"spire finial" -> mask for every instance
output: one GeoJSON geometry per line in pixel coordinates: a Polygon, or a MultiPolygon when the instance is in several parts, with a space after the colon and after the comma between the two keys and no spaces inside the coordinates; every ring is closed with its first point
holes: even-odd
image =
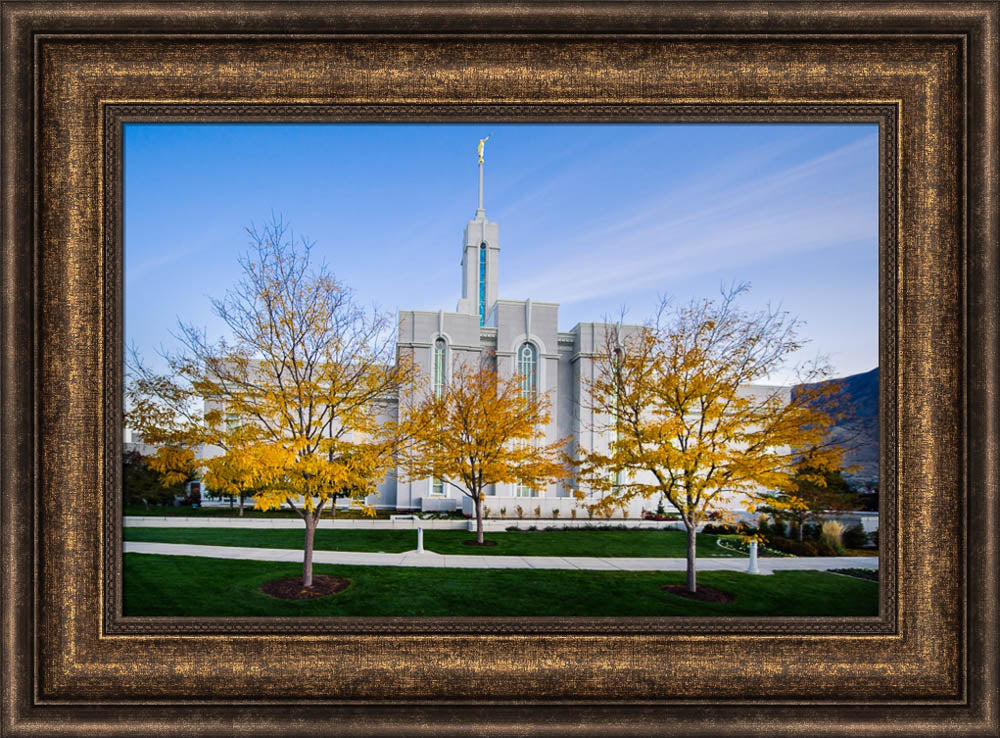
{"type": "Polygon", "coordinates": [[[483,178],[484,150],[486,141],[490,138],[491,134],[486,137],[479,140],[478,149],[479,179],[479,202],[477,215],[484,215],[483,198],[483,178]]]}

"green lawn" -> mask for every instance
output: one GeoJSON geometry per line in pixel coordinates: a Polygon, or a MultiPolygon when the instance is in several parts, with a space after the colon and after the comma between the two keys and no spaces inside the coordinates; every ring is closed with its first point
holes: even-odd
{"type": "Polygon", "coordinates": [[[878,583],[823,572],[799,571],[760,576],[728,572],[700,572],[699,583],[733,593],[736,599],[728,604],[701,603],[661,591],[663,584],[683,584],[685,572],[653,572],[462,569],[317,565],[314,572],[349,578],[351,585],[339,594],[309,601],[279,601],[260,592],[260,585],[274,578],[301,576],[300,564],[227,560],[125,553],[124,582],[124,615],[133,616],[237,617],[242,616],[771,616],[873,616],[877,615],[878,583]]]}
{"type": "MultiPolygon", "coordinates": [[[[461,541],[474,539],[474,534],[460,530],[424,530],[424,549],[442,554],[623,557],[685,557],[687,550],[686,532],[674,530],[613,530],[579,529],[550,531],[510,531],[485,534],[486,540],[498,542],[496,546],[476,547],[464,546],[461,541]]],[[[124,540],[265,548],[303,549],[304,529],[163,528],[141,527],[124,527],[124,540]]],[[[315,545],[317,550],[399,553],[416,549],[417,531],[412,530],[316,529],[315,545]]],[[[702,557],[744,557],[742,554],[718,547],[715,536],[700,534],[697,538],[697,556],[702,557]]]]}

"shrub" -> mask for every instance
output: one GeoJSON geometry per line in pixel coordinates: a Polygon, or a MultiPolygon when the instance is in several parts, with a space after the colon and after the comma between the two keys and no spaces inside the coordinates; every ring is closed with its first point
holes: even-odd
{"type": "Polygon", "coordinates": [[[816,548],[818,556],[834,556],[842,554],[842,549],[839,551],[821,540],[817,542],[812,542],[816,548]]]}
{"type": "Polygon", "coordinates": [[[823,523],[821,530],[820,541],[835,551],[838,555],[844,552],[844,548],[842,538],[843,530],[843,526],[837,521],[830,520],[823,523]]]}
{"type": "Polygon", "coordinates": [[[811,541],[807,541],[799,542],[798,540],[782,537],[773,537],[768,540],[768,545],[776,550],[795,555],[808,557],[818,555],[817,545],[811,541]]]}
{"type": "Polygon", "coordinates": [[[541,518],[542,516],[542,509],[540,505],[535,507],[534,511],[536,519],[537,518],[541,518]]]}
{"type": "Polygon", "coordinates": [[[593,519],[595,512],[593,508],[589,507],[587,509],[588,517],[589,519],[593,519]]]}
{"type": "Polygon", "coordinates": [[[560,509],[558,508],[554,508],[552,512],[552,515],[554,519],[558,519],[560,515],[560,509]]]}
{"type": "Polygon", "coordinates": [[[523,519],[524,513],[524,509],[519,505],[515,506],[515,511],[517,515],[518,519],[523,519]]]}
{"type": "Polygon", "coordinates": [[[857,524],[846,529],[843,533],[843,544],[845,548],[852,549],[859,549],[864,547],[867,543],[868,537],[861,524],[857,524]]]}
{"type": "Polygon", "coordinates": [[[501,507],[499,511],[499,513],[501,518],[505,518],[507,514],[507,508],[505,507],[501,507]]]}
{"type": "Polygon", "coordinates": [[[785,519],[775,514],[771,527],[770,525],[770,531],[774,536],[787,537],[788,535],[788,527],[785,519]]]}
{"type": "Polygon", "coordinates": [[[805,537],[803,538],[815,540],[819,539],[821,530],[819,525],[815,523],[806,523],[803,532],[805,537]]]}
{"type": "Polygon", "coordinates": [[[879,532],[876,528],[876,530],[869,534],[868,535],[868,545],[872,547],[877,548],[879,544],[879,532]]]}
{"type": "Polygon", "coordinates": [[[491,510],[488,506],[484,506],[483,511],[483,515],[484,519],[490,518],[491,510]]]}
{"type": "Polygon", "coordinates": [[[709,523],[702,528],[701,533],[711,535],[726,535],[738,533],[739,529],[732,526],[723,524],[719,525],[709,523]]]}
{"type": "Polygon", "coordinates": [[[578,511],[576,507],[575,507],[571,509],[570,514],[572,519],[576,519],[577,517],[578,511]]]}

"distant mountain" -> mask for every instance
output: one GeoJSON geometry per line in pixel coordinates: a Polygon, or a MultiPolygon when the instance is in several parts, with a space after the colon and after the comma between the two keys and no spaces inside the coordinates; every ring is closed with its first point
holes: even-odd
{"type": "Polygon", "coordinates": [[[849,449],[845,456],[845,467],[858,467],[854,472],[844,476],[859,482],[877,482],[879,457],[879,415],[878,396],[879,368],[870,371],[808,386],[821,386],[836,382],[842,384],[841,399],[848,415],[835,426],[832,432],[833,440],[849,449]]]}

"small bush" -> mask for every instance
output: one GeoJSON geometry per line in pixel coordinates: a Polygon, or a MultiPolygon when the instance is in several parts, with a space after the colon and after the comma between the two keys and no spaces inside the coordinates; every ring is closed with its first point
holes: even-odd
{"type": "Polygon", "coordinates": [[[541,518],[542,516],[542,509],[540,505],[535,507],[534,511],[536,519],[537,518],[541,518]]]}
{"type": "Polygon", "coordinates": [[[484,519],[488,519],[489,518],[491,513],[491,509],[488,506],[484,506],[483,511],[483,515],[484,519]]]}
{"type": "Polygon", "coordinates": [[[701,533],[711,535],[724,535],[735,534],[739,532],[738,528],[727,525],[718,525],[709,523],[702,528],[701,533]]]}
{"type": "Polygon", "coordinates": [[[507,508],[505,507],[501,507],[499,511],[500,515],[501,518],[505,518],[507,514],[507,508]]]}
{"type": "Polygon", "coordinates": [[[812,542],[816,548],[818,556],[836,556],[842,554],[842,549],[839,551],[821,540],[817,542],[812,542]]]}
{"type": "Polygon", "coordinates": [[[594,508],[588,507],[587,509],[588,517],[589,519],[593,519],[595,512],[594,508]]]}
{"type": "Polygon", "coordinates": [[[560,509],[558,508],[554,508],[552,512],[552,515],[554,519],[558,519],[560,515],[560,509]]]}
{"type": "Polygon", "coordinates": [[[818,555],[818,550],[816,544],[811,541],[807,541],[799,542],[798,540],[775,536],[769,539],[768,545],[776,550],[795,555],[806,557],[818,555]]]}
{"type": "Polygon", "coordinates": [[[821,530],[820,541],[828,546],[839,554],[843,553],[844,547],[842,537],[844,528],[839,522],[830,520],[823,523],[821,530]]]}
{"type": "Polygon", "coordinates": [[[571,518],[575,520],[577,517],[578,511],[576,507],[572,508],[570,512],[571,516],[571,518]]]}
{"type": "Polygon", "coordinates": [[[843,545],[849,549],[859,549],[865,547],[868,541],[868,537],[861,524],[857,524],[846,529],[843,533],[843,545]]]}
{"type": "Polygon", "coordinates": [[[804,532],[804,539],[818,540],[820,536],[821,530],[819,525],[815,523],[807,523],[804,527],[803,534],[804,532]]]}
{"type": "Polygon", "coordinates": [[[523,519],[524,514],[524,510],[521,505],[517,505],[515,508],[516,516],[517,514],[518,519],[523,519]]]}

